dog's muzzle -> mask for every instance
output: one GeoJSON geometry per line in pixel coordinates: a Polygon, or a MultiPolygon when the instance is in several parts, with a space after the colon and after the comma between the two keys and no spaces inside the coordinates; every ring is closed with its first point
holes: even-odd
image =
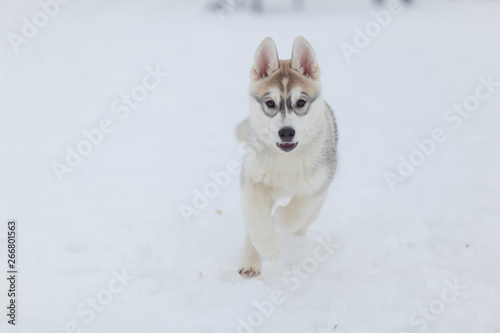
{"type": "Polygon", "coordinates": [[[282,142],[278,143],[277,141],[276,146],[286,152],[289,152],[293,150],[298,144],[298,142],[292,143],[293,139],[295,136],[295,130],[291,127],[282,127],[278,132],[278,134],[282,142]]]}

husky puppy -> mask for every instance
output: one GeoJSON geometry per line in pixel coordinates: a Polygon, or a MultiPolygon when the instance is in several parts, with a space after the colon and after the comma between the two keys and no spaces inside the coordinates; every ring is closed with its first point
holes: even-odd
{"type": "Polygon", "coordinates": [[[321,94],[320,72],[314,51],[308,42],[301,36],[294,41],[291,60],[279,60],[275,44],[272,39],[266,38],[261,44],[256,52],[250,74],[250,116],[237,127],[237,138],[247,144],[241,175],[242,207],[247,232],[239,274],[245,277],[255,277],[261,273],[261,255],[274,262],[279,258],[281,243],[276,227],[300,235],[304,235],[308,226],[317,218],[337,166],[336,148],[337,134],[334,115],[321,94]],[[290,198],[288,205],[275,207],[279,199],[290,198]]]}

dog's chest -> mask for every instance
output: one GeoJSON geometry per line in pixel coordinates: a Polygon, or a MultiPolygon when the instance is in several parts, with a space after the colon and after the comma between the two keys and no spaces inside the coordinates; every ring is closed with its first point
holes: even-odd
{"type": "Polygon", "coordinates": [[[297,196],[314,194],[323,187],[328,178],[328,172],[326,168],[316,160],[307,157],[290,155],[277,158],[264,157],[256,159],[249,164],[251,174],[254,181],[261,182],[270,187],[277,192],[281,192],[285,195],[297,195],[297,196]]]}

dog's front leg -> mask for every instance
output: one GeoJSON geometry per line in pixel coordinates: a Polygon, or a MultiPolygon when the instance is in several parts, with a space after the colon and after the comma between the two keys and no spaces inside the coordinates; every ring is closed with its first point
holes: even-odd
{"type": "Polygon", "coordinates": [[[273,261],[278,259],[281,247],[281,242],[271,215],[271,192],[270,188],[260,183],[254,183],[250,181],[246,181],[242,186],[242,199],[243,213],[248,236],[250,241],[258,252],[267,259],[273,261]]]}
{"type": "Polygon", "coordinates": [[[257,251],[250,239],[248,233],[247,233],[245,241],[241,263],[239,271],[238,271],[241,276],[248,278],[254,277],[260,275],[261,269],[261,255],[257,251]]]}
{"type": "Polygon", "coordinates": [[[309,196],[294,197],[287,206],[281,206],[277,208],[273,217],[276,224],[282,230],[289,232],[298,232],[298,234],[303,235],[308,225],[313,222],[316,218],[322,206],[326,194],[326,190],[318,194],[309,196]]]}

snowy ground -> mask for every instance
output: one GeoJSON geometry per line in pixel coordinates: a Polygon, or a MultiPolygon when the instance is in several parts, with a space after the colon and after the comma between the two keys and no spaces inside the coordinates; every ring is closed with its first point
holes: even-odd
{"type": "Polygon", "coordinates": [[[6,271],[6,222],[10,217],[18,220],[19,243],[18,314],[16,327],[6,324],[7,280],[0,283],[1,332],[44,333],[75,332],[246,332],[345,332],[352,333],[397,332],[500,332],[500,177],[498,172],[500,165],[500,87],[491,92],[467,118],[444,119],[454,103],[471,102],[482,77],[500,81],[500,1],[420,1],[392,17],[392,22],[348,63],[341,50],[342,42],[353,44],[355,26],[362,28],[373,19],[370,11],[382,9],[367,1],[336,0],[308,1],[303,12],[294,12],[287,1],[269,3],[262,16],[238,9],[218,16],[198,1],[70,1],[15,53],[6,34],[21,34],[23,16],[30,18],[41,9],[36,1],[2,1],[0,7],[1,56],[0,162],[0,266],[6,271]],[[322,213],[305,238],[284,235],[283,254],[277,263],[265,262],[261,278],[245,281],[236,273],[244,232],[240,209],[238,176],[186,223],[177,207],[192,204],[194,192],[212,181],[208,173],[223,171],[228,163],[242,159],[233,135],[236,124],[246,117],[248,74],[255,49],[266,35],[274,38],[281,58],[289,58],[295,36],[304,35],[315,48],[322,71],[325,98],[335,110],[340,132],[340,166],[322,213]],[[437,128],[447,137],[393,192],[384,177],[387,171],[397,175],[399,156],[418,158],[416,140],[427,140],[437,128]],[[52,168],[54,161],[65,163],[67,145],[74,149],[86,138],[83,133],[101,126],[112,130],[60,183],[52,168]],[[120,97],[143,83],[144,76],[157,67],[168,74],[129,114],[120,97]],[[321,262],[314,253],[320,240],[337,244],[321,262]]]}

